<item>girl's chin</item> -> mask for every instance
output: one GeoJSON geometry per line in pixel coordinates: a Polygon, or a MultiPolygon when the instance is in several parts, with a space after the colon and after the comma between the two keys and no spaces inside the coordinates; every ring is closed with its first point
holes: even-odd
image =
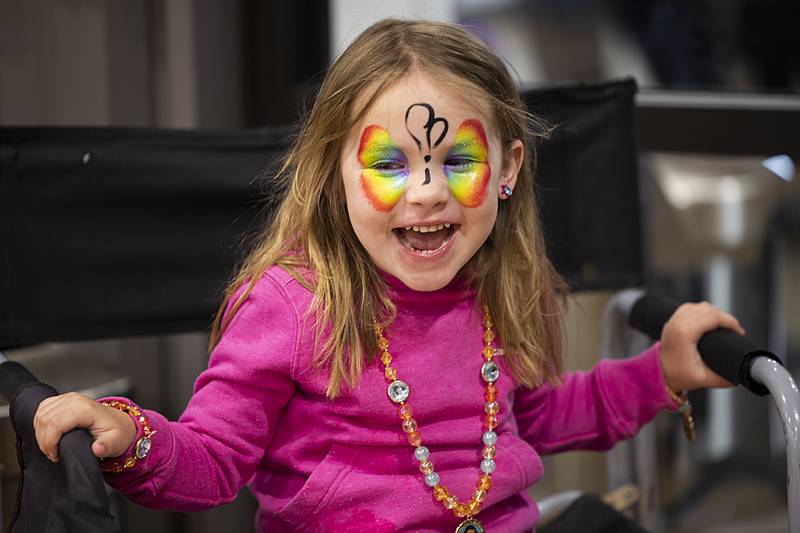
{"type": "Polygon", "coordinates": [[[421,292],[430,292],[442,289],[448,285],[454,278],[457,272],[455,272],[451,275],[443,271],[432,271],[423,273],[398,273],[394,275],[403,282],[408,287],[413,290],[421,292]]]}

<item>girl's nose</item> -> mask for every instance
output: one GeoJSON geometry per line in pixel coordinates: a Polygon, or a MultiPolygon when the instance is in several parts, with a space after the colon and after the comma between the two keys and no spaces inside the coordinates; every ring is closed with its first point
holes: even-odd
{"type": "Polygon", "coordinates": [[[426,175],[425,168],[418,172],[415,172],[410,176],[406,192],[406,201],[412,204],[428,206],[434,206],[440,204],[446,204],[449,200],[451,192],[449,186],[447,178],[442,169],[437,169],[432,165],[427,167],[429,174],[429,180],[426,175]]]}

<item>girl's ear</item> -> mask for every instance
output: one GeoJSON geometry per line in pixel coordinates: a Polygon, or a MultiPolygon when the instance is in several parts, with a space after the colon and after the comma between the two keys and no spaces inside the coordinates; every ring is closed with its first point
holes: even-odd
{"type": "Polygon", "coordinates": [[[515,187],[518,175],[523,164],[525,153],[524,145],[521,140],[515,139],[510,145],[503,155],[502,165],[498,187],[498,194],[501,199],[506,199],[512,195],[507,193],[506,186],[513,192],[515,187]]]}

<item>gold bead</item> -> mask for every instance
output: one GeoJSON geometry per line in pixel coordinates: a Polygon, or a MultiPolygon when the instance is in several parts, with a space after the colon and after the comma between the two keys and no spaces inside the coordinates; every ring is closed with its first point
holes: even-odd
{"type": "Polygon", "coordinates": [[[385,378],[391,382],[396,380],[397,379],[397,375],[396,370],[389,366],[388,365],[385,369],[385,378]]]}
{"type": "Polygon", "coordinates": [[[495,401],[490,401],[485,404],[485,412],[488,414],[497,414],[499,411],[499,404],[495,401]]]}
{"type": "Polygon", "coordinates": [[[465,505],[461,504],[458,504],[453,510],[454,514],[458,517],[461,518],[465,517],[469,514],[465,505]]]}
{"type": "Polygon", "coordinates": [[[494,384],[490,384],[488,385],[487,386],[486,391],[484,396],[487,401],[495,401],[496,399],[496,387],[494,384]]]}
{"type": "Polygon", "coordinates": [[[430,461],[429,460],[425,460],[425,461],[420,462],[419,468],[422,473],[424,474],[428,474],[434,471],[434,464],[430,461]]]}
{"type": "Polygon", "coordinates": [[[455,508],[458,504],[458,502],[456,498],[452,496],[449,496],[443,500],[443,504],[447,509],[451,509],[455,508]]]}
{"type": "Polygon", "coordinates": [[[402,424],[402,428],[404,432],[408,433],[415,432],[417,429],[417,425],[416,421],[412,418],[408,419],[405,419],[402,424]]]}
{"type": "Polygon", "coordinates": [[[384,351],[388,348],[389,344],[386,338],[381,335],[378,340],[378,346],[384,351]]]}
{"type": "Polygon", "coordinates": [[[485,490],[489,490],[491,486],[491,477],[487,474],[483,474],[479,479],[478,484],[478,488],[485,490]]]}
{"type": "Polygon", "coordinates": [[[438,485],[433,488],[433,492],[434,496],[437,501],[442,501],[449,497],[448,491],[443,485],[438,485]]]}
{"type": "Polygon", "coordinates": [[[422,441],[420,433],[419,433],[415,431],[413,432],[408,433],[408,440],[411,445],[415,447],[417,447],[421,445],[422,441]]]}
{"type": "Polygon", "coordinates": [[[487,346],[483,349],[482,353],[485,359],[489,360],[490,359],[494,357],[495,351],[491,346],[487,346]]]}
{"type": "Polygon", "coordinates": [[[486,490],[482,489],[477,489],[474,493],[473,497],[474,501],[478,502],[482,502],[485,501],[486,497],[488,496],[488,492],[486,490]]]}
{"type": "Polygon", "coordinates": [[[467,515],[471,516],[475,515],[479,513],[481,508],[481,503],[472,499],[466,506],[465,505],[466,509],[467,515]]]}
{"type": "Polygon", "coordinates": [[[488,459],[494,459],[496,455],[496,447],[494,446],[485,446],[483,449],[482,454],[483,458],[488,459]]]}
{"type": "Polygon", "coordinates": [[[495,335],[492,330],[491,331],[490,329],[485,332],[483,337],[486,343],[490,343],[494,340],[495,336],[495,335]]]}
{"type": "Polygon", "coordinates": [[[490,414],[485,417],[485,425],[486,429],[491,430],[497,427],[498,421],[496,416],[490,414]]]}
{"type": "Polygon", "coordinates": [[[389,365],[391,362],[392,358],[391,354],[387,351],[384,351],[381,356],[381,362],[385,365],[389,365]]]}
{"type": "Polygon", "coordinates": [[[398,409],[399,416],[403,419],[410,419],[412,416],[413,412],[411,407],[407,404],[402,404],[398,409]]]}

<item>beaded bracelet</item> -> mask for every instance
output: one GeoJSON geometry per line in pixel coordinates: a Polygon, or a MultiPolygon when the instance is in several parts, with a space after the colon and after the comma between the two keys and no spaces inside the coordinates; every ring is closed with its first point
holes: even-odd
{"type": "Polygon", "coordinates": [[[688,393],[683,390],[679,396],[667,386],[666,389],[670,397],[678,406],[678,413],[680,413],[682,417],[682,422],[684,433],[689,441],[692,442],[696,440],[696,432],[694,420],[692,414],[692,406],[688,398],[688,393]]]}
{"type": "Polygon", "coordinates": [[[137,461],[146,458],[150,451],[152,446],[152,437],[156,432],[151,429],[148,418],[142,414],[141,410],[136,406],[117,400],[113,400],[109,402],[101,402],[101,404],[127,413],[132,419],[137,427],[137,437],[141,431],[142,436],[136,441],[132,454],[126,458],[107,458],[101,460],[101,468],[102,472],[120,473],[136,465],[137,461]]]}

